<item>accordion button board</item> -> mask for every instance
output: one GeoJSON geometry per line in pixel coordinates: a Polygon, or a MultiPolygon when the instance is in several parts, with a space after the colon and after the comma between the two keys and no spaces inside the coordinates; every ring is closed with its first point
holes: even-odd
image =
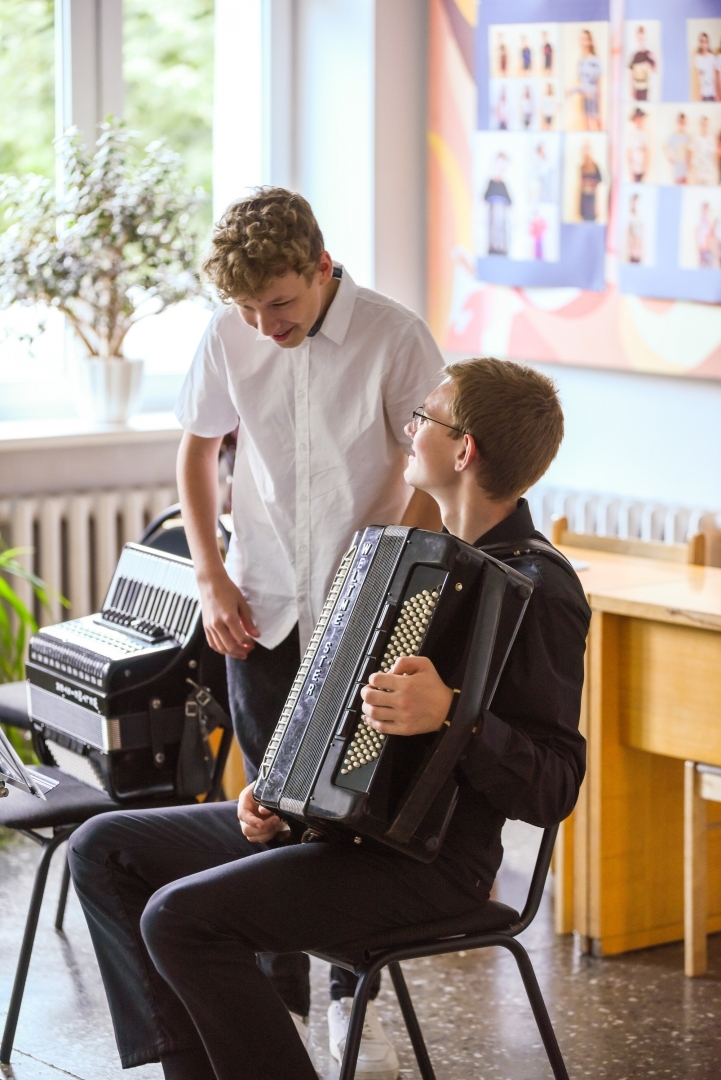
{"type": "MultiPolygon", "coordinates": [[[[393,632],[377,669],[385,673],[390,672],[396,660],[418,654],[440,595],[438,587],[431,592],[426,588],[404,602],[393,632]]],[[[340,773],[342,777],[377,760],[386,736],[373,730],[363,719],[358,724],[350,740],[340,773]]],[[[375,670],[374,647],[377,651],[382,632],[380,630],[371,645],[371,670],[375,670]]]]}
{"type": "Polygon", "coordinates": [[[29,709],[34,727],[57,764],[83,781],[105,788],[115,799],[173,794],[178,750],[182,735],[188,675],[201,680],[203,657],[208,653],[202,628],[199,593],[191,560],[137,544],[125,544],[100,613],[43,628],[31,639],[27,666],[29,709]]]}
{"type": "Polygon", "coordinates": [[[446,684],[459,687],[468,667],[471,639],[479,618],[487,628],[483,674],[483,702],[489,703],[533,586],[520,574],[449,535],[391,526],[371,527],[357,534],[337,573],[291,691],[265,755],[255,787],[255,796],[262,804],[285,817],[303,822],[313,831],[339,836],[368,836],[427,861],[436,854],[455,805],[456,786],[451,775],[409,844],[391,840],[393,820],[418,783],[449,729],[427,735],[404,737],[376,733],[363,718],[361,691],[374,671],[390,672],[399,657],[428,655],[446,684]]]}
{"type": "MultiPolygon", "coordinates": [[[[373,671],[390,672],[398,658],[419,655],[430,632],[434,611],[438,604],[446,575],[440,577],[438,571],[421,565],[415,568],[405,594],[396,607],[396,615],[387,633],[381,634],[371,643],[370,654],[358,680],[359,686],[365,685],[373,671]]],[[[336,780],[338,786],[352,790],[368,791],[387,737],[373,730],[361,713],[361,701],[356,704],[358,720],[336,780]]]]}

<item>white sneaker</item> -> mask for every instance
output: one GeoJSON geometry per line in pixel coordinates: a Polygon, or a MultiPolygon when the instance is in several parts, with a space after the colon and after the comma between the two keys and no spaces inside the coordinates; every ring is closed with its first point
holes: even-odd
{"type": "Polygon", "coordinates": [[[317,1062],[315,1056],[315,1050],[312,1038],[309,1017],[304,1018],[297,1014],[289,1010],[289,1013],[314,1068],[317,1068],[317,1062]]]}
{"type": "MultiPolygon", "coordinates": [[[[396,1053],[385,1032],[379,1018],[373,1001],[369,1001],[365,1018],[355,1076],[364,1080],[399,1080],[399,1063],[396,1053]]],[[[346,997],[338,1001],[332,1001],[328,1011],[329,1045],[332,1056],[340,1063],[344,1053],[351,1011],[353,1004],[353,998],[346,997]]]]}

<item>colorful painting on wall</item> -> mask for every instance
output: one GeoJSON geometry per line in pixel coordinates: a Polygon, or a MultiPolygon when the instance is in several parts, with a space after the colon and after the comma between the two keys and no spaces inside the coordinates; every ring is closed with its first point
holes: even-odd
{"type": "Polygon", "coordinates": [[[657,373],[721,378],[721,11],[718,0],[595,0],[481,0],[430,0],[429,243],[429,320],[442,349],[451,354],[500,356],[657,373]]]}

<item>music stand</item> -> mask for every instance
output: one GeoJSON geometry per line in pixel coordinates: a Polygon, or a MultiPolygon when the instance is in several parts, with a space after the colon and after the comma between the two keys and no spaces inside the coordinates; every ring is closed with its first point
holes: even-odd
{"type": "Polygon", "coordinates": [[[7,785],[9,784],[44,801],[46,792],[57,786],[59,781],[53,777],[42,774],[24,765],[1,726],[0,728],[0,797],[6,797],[9,793],[7,785]]]}

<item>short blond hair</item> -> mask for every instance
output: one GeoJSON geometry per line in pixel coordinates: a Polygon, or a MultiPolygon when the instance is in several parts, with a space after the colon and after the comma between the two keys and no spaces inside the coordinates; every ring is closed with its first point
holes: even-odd
{"type": "Polygon", "coordinates": [[[550,378],[530,366],[491,358],[481,358],[454,363],[444,370],[454,386],[450,409],[453,422],[458,431],[450,436],[459,439],[463,433],[472,434],[479,452],[478,478],[481,488],[494,500],[516,499],[541,478],[555,457],[564,435],[564,418],[556,386],[550,378]]]}
{"type": "Polygon", "coordinates": [[[275,279],[290,271],[295,271],[310,281],[317,270],[324,245],[322,234],[309,203],[299,194],[280,187],[259,187],[249,197],[233,202],[215,227],[210,251],[203,263],[203,269],[224,301],[257,296],[275,279]]]}

